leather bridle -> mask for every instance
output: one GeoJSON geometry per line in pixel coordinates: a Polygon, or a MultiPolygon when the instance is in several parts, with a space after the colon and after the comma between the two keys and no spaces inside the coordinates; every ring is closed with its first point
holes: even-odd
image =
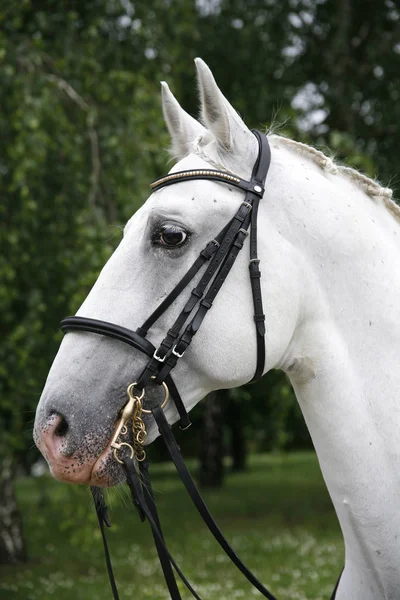
{"type": "MultiPolygon", "coordinates": [[[[210,169],[191,170],[172,173],[155,181],[151,186],[153,192],[177,183],[194,180],[210,180],[236,187],[246,193],[244,199],[233,217],[214,239],[209,242],[180,281],[141,326],[134,331],[108,322],[82,317],[68,317],[61,322],[62,332],[81,331],[99,334],[124,342],[148,356],[149,360],[137,381],[128,388],[128,401],[116,435],[113,439],[114,456],[124,467],[133,502],[139,513],[140,518],[149,522],[166,582],[172,600],[182,600],[175,578],[173,567],[196,600],[199,596],[184,576],[167,549],[162,532],[152,491],[149,473],[149,462],[144,451],[141,455],[129,444],[116,441],[135,409],[137,417],[132,417],[135,439],[139,439],[139,446],[144,443],[145,435],[140,416],[143,410],[151,412],[177,471],[197,508],[211,532],[232,561],[262,595],[270,600],[276,600],[275,596],[264,586],[257,579],[242,562],[222,534],[204,502],[189,472],[158,400],[142,400],[146,386],[150,383],[162,386],[170,392],[179,414],[181,429],[187,429],[191,423],[183,402],[171,375],[172,371],[191,343],[234,264],[248,234],[250,251],[249,272],[252,291],[257,350],[256,367],[252,382],[262,376],[265,364],[265,326],[260,279],[261,275],[257,250],[257,219],[259,203],[263,197],[271,156],[268,140],[261,132],[254,130],[258,145],[258,155],[249,181],[227,172],[210,169]],[[146,337],[149,330],[173,303],[203,267],[206,267],[180,313],[157,348],[146,337]],[[121,451],[127,445],[131,450],[130,456],[121,451]],[[135,396],[134,389],[143,393],[135,396]]],[[[119,599],[106,541],[104,525],[110,526],[103,494],[100,488],[91,488],[104,544],[107,567],[114,599],[119,599]]]]}
{"type": "Polygon", "coordinates": [[[257,251],[257,218],[259,202],[264,193],[264,185],[270,163],[270,150],[267,138],[260,132],[254,131],[259,147],[258,156],[249,182],[227,172],[207,169],[184,171],[174,173],[161,178],[150,184],[153,192],[183,181],[205,179],[224,183],[237,188],[245,192],[245,198],[234,216],[215,238],[207,244],[193,264],[175,287],[137,330],[133,331],[111,323],[84,317],[68,317],[61,322],[62,332],[75,331],[84,331],[104,335],[127,343],[151,358],[136,383],[137,389],[144,389],[151,379],[157,384],[164,382],[168,385],[180,417],[180,425],[183,430],[191,424],[181,398],[170,373],[185,352],[199,328],[231,269],[250,229],[250,252],[249,271],[253,297],[257,347],[257,362],[253,380],[262,377],[265,360],[265,317],[263,313],[259,263],[257,251]],[[207,267],[179,315],[157,349],[146,337],[149,330],[185,289],[207,262],[207,267]]]}

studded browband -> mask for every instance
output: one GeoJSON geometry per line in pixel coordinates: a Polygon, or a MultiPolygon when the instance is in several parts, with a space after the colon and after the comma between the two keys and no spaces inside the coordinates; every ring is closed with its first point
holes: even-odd
{"type": "Polygon", "coordinates": [[[150,184],[150,188],[154,191],[166,186],[183,181],[206,179],[223,182],[224,183],[229,183],[244,191],[252,191],[262,197],[264,192],[263,186],[258,183],[249,182],[235,175],[223,171],[208,169],[204,169],[202,170],[189,170],[179,171],[160,178],[150,184]]]}

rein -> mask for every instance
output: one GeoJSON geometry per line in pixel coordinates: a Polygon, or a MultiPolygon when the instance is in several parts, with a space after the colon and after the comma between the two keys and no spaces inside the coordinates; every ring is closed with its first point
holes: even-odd
{"type": "MultiPolygon", "coordinates": [[[[243,563],[223,535],[204,502],[190,474],[163,410],[170,394],[179,413],[181,429],[186,429],[192,424],[170,372],[187,350],[233,266],[247,236],[250,242],[249,271],[252,294],[257,350],[256,367],[252,381],[259,379],[263,373],[265,362],[265,317],[263,310],[257,242],[257,219],[259,203],[264,194],[264,186],[270,164],[271,156],[268,140],[261,132],[253,130],[260,150],[249,182],[227,172],[209,169],[181,171],[163,177],[150,184],[153,192],[173,184],[198,179],[208,179],[233,186],[245,192],[245,197],[236,213],[216,237],[208,243],[180,281],[139,328],[134,331],[111,323],[83,317],[68,317],[61,322],[62,332],[83,331],[98,334],[122,341],[148,356],[149,360],[136,382],[129,385],[127,391],[128,401],[123,410],[111,443],[115,460],[123,466],[133,502],[141,520],[149,523],[171,600],[181,600],[174,569],[194,598],[202,600],[185,577],[169,552],[164,539],[151,486],[149,463],[144,446],[147,436],[142,414],[152,414],[169,454],[182,481],[193,502],[211,533],[235,565],[258,591],[268,600],[278,600],[243,563]],[[149,330],[186,288],[202,267],[206,267],[180,313],[157,348],[146,337],[149,330]],[[145,388],[150,382],[163,387],[164,399],[162,403],[145,398],[145,388]],[[119,441],[120,437],[129,435],[128,426],[132,421],[131,442],[119,441]]],[[[101,488],[91,488],[104,546],[107,568],[114,600],[119,600],[105,534],[105,526],[110,528],[104,496],[101,488]]]]}

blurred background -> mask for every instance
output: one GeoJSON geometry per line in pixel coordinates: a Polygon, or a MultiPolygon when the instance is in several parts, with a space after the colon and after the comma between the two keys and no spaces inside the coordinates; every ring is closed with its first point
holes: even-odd
{"type": "MultiPolygon", "coordinates": [[[[87,0],[78,1],[0,0],[0,245],[0,295],[1,317],[0,375],[0,598],[21,600],[110,598],[98,533],[88,490],[57,483],[50,478],[31,439],[34,413],[45,378],[60,341],[59,322],[64,315],[74,314],[121,237],[123,225],[148,196],[148,183],[168,170],[168,138],[161,114],[159,80],[166,80],[186,111],[197,116],[197,97],[193,59],[199,55],[209,64],[221,89],[250,127],[267,128],[274,123],[281,133],[313,145],[395,188],[400,154],[400,4],[398,0],[87,0]]],[[[306,429],[289,384],[282,373],[272,372],[257,384],[207,397],[193,412],[194,427],[178,439],[211,508],[237,551],[280,599],[328,599],[342,566],[343,552],[340,533],[306,429]]],[[[206,600],[252,596],[249,585],[230,566],[204,530],[166,461],[162,446],[157,442],[152,449],[157,493],[170,549],[206,600]]],[[[122,489],[109,495],[113,525],[109,538],[122,598],[167,599],[148,531],[137,520],[122,489]]]]}

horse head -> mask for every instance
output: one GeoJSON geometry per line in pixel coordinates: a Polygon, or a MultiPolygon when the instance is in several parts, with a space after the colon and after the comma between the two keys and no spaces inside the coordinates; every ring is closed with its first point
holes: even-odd
{"type": "MultiPolygon", "coordinates": [[[[132,330],[139,326],[175,286],[209,240],[213,239],[234,215],[243,201],[244,194],[240,189],[209,180],[193,180],[156,190],[126,224],[122,241],[105,266],[77,315],[111,322],[132,330]]],[[[148,360],[146,356],[116,340],[86,332],[70,332],[63,340],[48,377],[37,411],[34,433],[36,443],[48,461],[53,475],[64,481],[112,486],[123,479],[122,469],[112,458],[110,441],[126,397],[127,386],[138,378],[148,360]]],[[[211,390],[240,386],[251,379],[255,369],[256,349],[250,283],[248,277],[248,251],[240,254],[195,339],[174,370],[174,380],[188,411],[211,390]]],[[[162,83],[162,104],[165,120],[172,139],[172,151],[177,161],[170,173],[196,169],[218,169],[249,180],[258,151],[257,140],[218,88],[209,68],[198,58],[196,62],[201,102],[202,125],[180,107],[166,84],[162,83]]],[[[260,243],[260,252],[269,256],[270,267],[262,275],[269,281],[265,299],[267,314],[267,358],[262,371],[266,371],[280,365],[297,321],[292,299],[296,296],[296,278],[287,275],[295,258],[277,240],[280,234],[271,220],[262,219],[263,234],[260,243]]],[[[188,299],[191,287],[183,291],[149,331],[148,338],[156,347],[188,299]]],[[[262,213],[275,193],[274,166],[272,162],[262,213]]],[[[172,401],[166,408],[166,417],[171,424],[179,417],[172,401]]],[[[157,434],[152,419],[148,418],[149,443],[157,434]]]]}

